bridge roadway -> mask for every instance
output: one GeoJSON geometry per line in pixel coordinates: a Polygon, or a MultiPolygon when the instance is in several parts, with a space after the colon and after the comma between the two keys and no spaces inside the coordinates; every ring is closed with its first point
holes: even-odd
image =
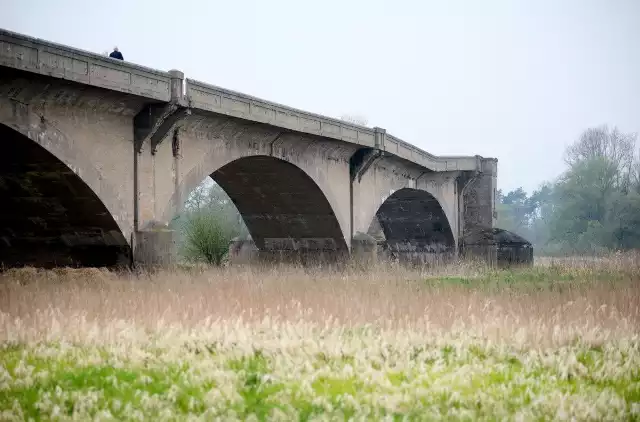
{"type": "Polygon", "coordinates": [[[0,142],[6,153],[0,163],[0,196],[6,205],[0,213],[0,260],[6,265],[58,265],[65,262],[103,266],[103,256],[133,256],[141,262],[172,262],[175,256],[175,232],[158,228],[166,225],[181,211],[185,197],[207,176],[213,177],[231,197],[241,213],[258,247],[266,252],[309,251],[315,254],[351,250],[354,234],[371,232],[377,226],[393,248],[457,253],[464,231],[494,226],[497,159],[477,156],[434,156],[378,128],[365,127],[281,105],[187,78],[178,70],[164,72],[0,29],[0,142]]]}

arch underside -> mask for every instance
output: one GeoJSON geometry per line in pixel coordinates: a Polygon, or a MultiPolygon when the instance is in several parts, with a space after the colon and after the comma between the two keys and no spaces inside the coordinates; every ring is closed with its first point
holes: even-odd
{"type": "Polygon", "coordinates": [[[347,251],[347,246],[338,221],[330,205],[322,191],[309,176],[296,166],[283,160],[267,156],[252,156],[238,159],[218,169],[211,176],[225,191],[239,211],[258,249],[265,251],[347,251]]]}
{"type": "Polygon", "coordinates": [[[394,193],[383,203],[377,212],[375,219],[370,228],[370,232],[375,238],[376,220],[384,235],[386,245],[389,249],[401,252],[416,252],[439,253],[452,252],[455,248],[455,241],[450,224],[438,200],[426,191],[405,188],[394,193]]]}
{"type": "Polygon", "coordinates": [[[37,143],[8,127],[0,124],[0,144],[5,149],[0,156],[0,265],[4,267],[23,266],[51,267],[56,266],[110,266],[127,262],[130,256],[130,249],[116,222],[97,195],[67,166],[37,143]]]}

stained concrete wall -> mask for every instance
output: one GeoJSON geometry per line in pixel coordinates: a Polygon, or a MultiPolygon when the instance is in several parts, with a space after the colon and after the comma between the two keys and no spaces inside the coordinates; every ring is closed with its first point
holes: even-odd
{"type": "Polygon", "coordinates": [[[460,189],[463,204],[461,221],[463,226],[461,231],[466,232],[477,230],[483,228],[493,228],[497,217],[496,205],[497,183],[497,160],[490,158],[479,158],[480,166],[480,172],[465,174],[465,178],[461,178],[460,189]]]}

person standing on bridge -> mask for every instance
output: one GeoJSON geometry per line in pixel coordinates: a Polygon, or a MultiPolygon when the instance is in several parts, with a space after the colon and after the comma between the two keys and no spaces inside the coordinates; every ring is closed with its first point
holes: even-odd
{"type": "Polygon", "coordinates": [[[108,56],[115,59],[124,60],[122,55],[119,51],[117,46],[115,46],[113,52],[108,56]]]}

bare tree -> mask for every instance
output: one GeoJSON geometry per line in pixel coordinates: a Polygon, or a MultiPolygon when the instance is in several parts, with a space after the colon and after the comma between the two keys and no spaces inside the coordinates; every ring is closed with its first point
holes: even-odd
{"type": "Polygon", "coordinates": [[[594,159],[605,159],[610,163],[616,171],[616,178],[615,183],[620,187],[624,188],[628,187],[634,177],[635,166],[637,163],[635,155],[635,148],[637,137],[636,133],[625,134],[621,132],[615,127],[611,130],[606,124],[599,127],[587,129],[574,144],[568,147],[566,151],[565,161],[571,168],[581,162],[594,159]]]}
{"type": "Polygon", "coordinates": [[[631,173],[631,183],[632,185],[635,189],[638,194],[640,194],[640,151],[638,151],[638,153],[635,158],[631,173]]]}
{"type": "Polygon", "coordinates": [[[190,194],[185,202],[185,209],[188,211],[198,211],[202,209],[207,206],[210,201],[210,192],[211,188],[207,183],[203,182],[194,189],[190,194]]]}
{"type": "Polygon", "coordinates": [[[341,120],[358,125],[363,126],[367,126],[368,122],[367,118],[363,116],[355,114],[343,114],[340,118],[341,120]]]}

